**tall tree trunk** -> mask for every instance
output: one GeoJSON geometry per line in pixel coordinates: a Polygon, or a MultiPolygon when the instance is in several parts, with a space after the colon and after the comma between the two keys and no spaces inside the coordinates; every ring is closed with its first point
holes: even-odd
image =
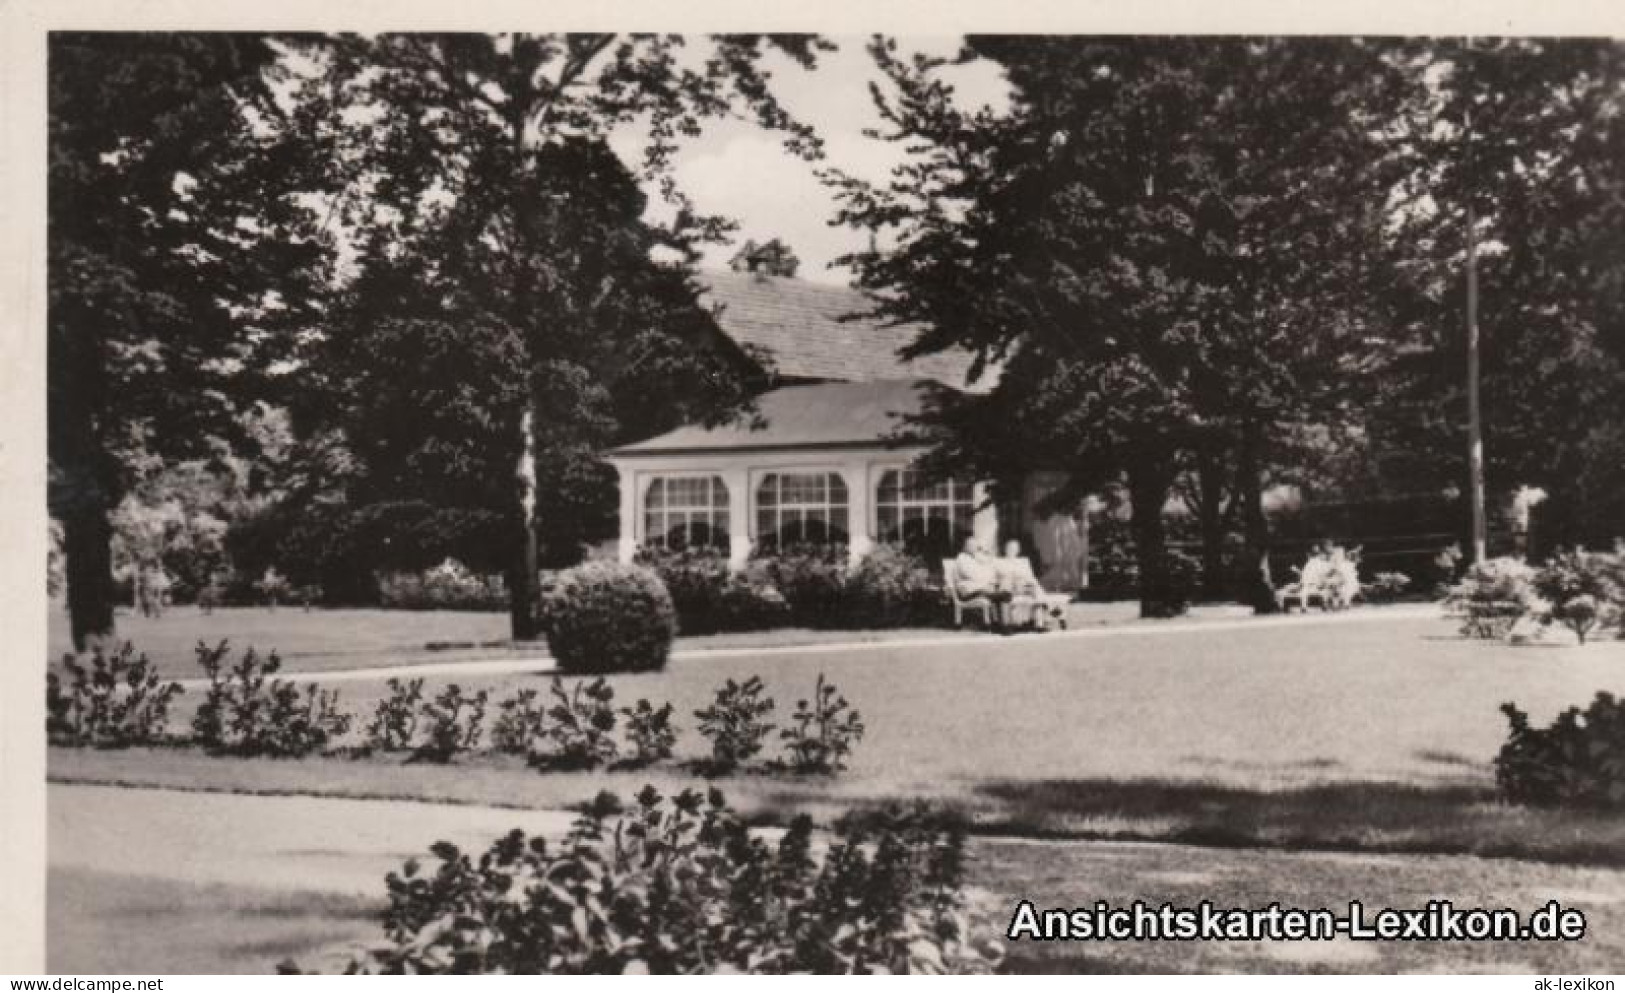
{"type": "Polygon", "coordinates": [[[120,476],[117,464],[102,445],[96,430],[98,412],[86,404],[103,382],[100,367],[83,362],[83,357],[54,351],[50,358],[59,376],[73,375],[71,390],[54,383],[49,420],[51,473],[47,496],[51,512],[61,523],[65,592],[74,650],[84,651],[111,640],[115,632],[116,586],[113,575],[111,515],[120,498],[120,476]]]}
{"type": "Polygon", "coordinates": [[[1224,504],[1227,489],[1224,468],[1224,453],[1216,447],[1203,446],[1198,453],[1198,468],[1197,511],[1202,544],[1203,596],[1209,600],[1224,599],[1229,584],[1224,561],[1224,547],[1226,535],[1224,504]]]}
{"type": "Polygon", "coordinates": [[[1268,523],[1263,506],[1262,481],[1262,430],[1257,421],[1249,418],[1243,423],[1237,470],[1236,492],[1242,509],[1244,544],[1241,600],[1254,608],[1256,613],[1273,613],[1279,609],[1275,595],[1269,560],[1271,546],[1268,523]]]}
{"type": "Polygon", "coordinates": [[[1128,474],[1133,527],[1139,576],[1140,616],[1144,618],[1160,618],[1176,616],[1184,612],[1186,604],[1184,592],[1176,589],[1169,568],[1164,511],[1174,476],[1168,461],[1148,456],[1131,467],[1128,474]]]}
{"type": "MultiPolygon", "coordinates": [[[[511,636],[515,641],[534,640],[542,634],[539,613],[539,533],[536,517],[538,495],[536,430],[539,406],[536,387],[537,350],[543,338],[541,329],[533,327],[527,349],[527,367],[524,372],[527,389],[524,410],[521,417],[522,450],[517,469],[520,510],[520,533],[510,583],[510,606],[511,636]]],[[[536,168],[529,152],[526,126],[531,107],[530,102],[516,98],[511,101],[508,122],[514,154],[523,172],[536,168]]],[[[534,233],[535,205],[526,197],[519,197],[514,205],[519,243],[524,244],[534,233]]],[[[522,306],[535,306],[542,291],[533,273],[527,278],[523,278],[515,296],[522,306]]]]}
{"type": "Polygon", "coordinates": [[[538,613],[539,586],[538,535],[535,516],[537,492],[535,431],[535,399],[531,396],[521,419],[522,451],[516,470],[516,486],[518,490],[520,509],[520,534],[513,565],[509,571],[511,637],[516,641],[533,640],[541,634],[538,613]]]}
{"type": "Polygon", "coordinates": [[[62,526],[67,601],[74,650],[83,651],[111,640],[114,633],[114,611],[116,592],[112,567],[110,510],[98,493],[86,493],[70,501],[59,511],[62,526]]]}

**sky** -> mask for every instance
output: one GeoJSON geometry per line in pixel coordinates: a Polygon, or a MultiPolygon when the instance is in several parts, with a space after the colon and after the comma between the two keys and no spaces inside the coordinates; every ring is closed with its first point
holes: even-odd
{"type": "MultiPolygon", "coordinates": [[[[701,268],[723,268],[745,240],[783,239],[802,262],[798,276],[815,281],[846,284],[849,272],[828,267],[837,256],[866,246],[865,233],[829,226],[838,204],[815,176],[815,167],[783,149],[781,136],[747,121],[709,121],[703,134],[689,141],[674,161],[675,178],[700,211],[730,217],[740,225],[732,244],[707,250],[701,268]]],[[[774,92],[790,112],[813,127],[824,141],[828,163],[872,181],[884,181],[902,154],[899,145],[865,137],[862,131],[882,125],[869,94],[869,82],[880,78],[861,36],[831,37],[839,50],[820,54],[817,68],[810,71],[775,53],[768,62],[774,92]]],[[[980,61],[946,70],[965,106],[1006,106],[1010,88],[992,63],[980,61]]],[[[962,41],[955,36],[898,37],[899,54],[953,55],[962,41]]],[[[615,143],[623,154],[636,147],[630,134],[615,143]]],[[[650,187],[651,200],[659,195],[650,187]]]]}

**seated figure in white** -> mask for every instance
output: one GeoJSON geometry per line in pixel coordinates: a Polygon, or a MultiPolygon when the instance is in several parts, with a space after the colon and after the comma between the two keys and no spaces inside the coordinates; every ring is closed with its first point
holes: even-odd
{"type": "Polygon", "coordinates": [[[998,562],[986,553],[974,537],[967,537],[955,562],[956,595],[962,600],[984,597],[993,604],[993,615],[990,619],[994,626],[1001,627],[1006,623],[1010,591],[1003,584],[998,562]]]}
{"type": "Polygon", "coordinates": [[[1004,554],[997,560],[1001,587],[1011,596],[1010,619],[1014,622],[1016,614],[1025,613],[1027,620],[1035,626],[1044,627],[1056,622],[1064,627],[1064,605],[1070,599],[1063,595],[1053,595],[1046,593],[1036,576],[1031,560],[1021,554],[1021,547],[1019,541],[1011,540],[1004,547],[1004,554]]]}

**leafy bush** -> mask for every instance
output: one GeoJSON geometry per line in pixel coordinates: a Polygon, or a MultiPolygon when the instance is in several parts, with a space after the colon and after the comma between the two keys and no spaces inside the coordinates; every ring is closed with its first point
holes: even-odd
{"type": "Polygon", "coordinates": [[[672,723],[673,706],[668,702],[657,709],[646,699],[639,699],[634,707],[621,709],[621,715],[626,719],[627,737],[634,751],[632,763],[639,766],[648,765],[671,758],[676,740],[676,731],[672,723]]]}
{"type": "Polygon", "coordinates": [[[767,630],[788,626],[793,620],[792,606],[778,588],[742,573],[732,573],[718,593],[714,626],[716,631],[748,631],[767,630]]]}
{"type": "Polygon", "coordinates": [[[1470,638],[1496,639],[1505,638],[1520,619],[1536,611],[1538,604],[1534,586],[1535,570],[1520,558],[1500,557],[1473,564],[1445,598],[1444,607],[1447,613],[1462,620],[1461,633],[1470,638]]]}
{"type": "Polygon", "coordinates": [[[1113,513],[1100,513],[1089,518],[1089,593],[1109,600],[1137,596],[1139,589],[1139,563],[1131,523],[1113,513]]]}
{"type": "Polygon", "coordinates": [[[638,559],[656,571],[669,588],[677,614],[679,630],[685,634],[761,630],[790,625],[824,628],[883,628],[943,623],[947,617],[940,587],[924,561],[897,548],[881,544],[851,567],[844,547],[792,547],[778,553],[765,552],[752,559],[742,572],[730,569],[726,556],[710,550],[646,551],[638,559]]]}
{"type": "Polygon", "coordinates": [[[864,736],[865,728],[858,711],[853,710],[834,684],[825,682],[824,675],[819,673],[812,700],[799,699],[790,726],[781,731],[781,739],[785,741],[790,755],[789,768],[798,773],[832,775],[846,768],[846,759],[853,747],[864,736]]]}
{"type": "Polygon", "coordinates": [[[710,741],[712,746],[711,769],[720,773],[734,771],[760,752],[766,739],[776,725],[763,719],[775,709],[772,698],[762,698],[763,684],[759,677],[753,676],[741,683],[730,678],[717,690],[712,705],[695,712],[700,733],[710,741]]]}
{"type": "Polygon", "coordinates": [[[408,681],[392,678],[387,681],[388,694],[378,702],[373,718],[366,729],[366,748],[379,751],[403,751],[411,748],[415,739],[423,693],[424,680],[420,678],[408,681]]]}
{"type": "Polygon", "coordinates": [[[424,740],[414,749],[413,759],[443,764],[451,761],[457,753],[476,750],[483,732],[483,724],[489,692],[482,690],[473,694],[464,694],[459,685],[454,683],[446,686],[441,693],[423,706],[423,715],[427,729],[424,740]]]}
{"type": "Polygon", "coordinates": [[[759,575],[755,578],[731,569],[726,555],[710,549],[687,549],[676,551],[654,549],[641,551],[637,561],[655,571],[665,584],[672,598],[680,633],[692,635],[729,631],[765,630],[787,624],[790,619],[790,608],[782,593],[759,575]]]}
{"type": "Polygon", "coordinates": [[[302,694],[296,683],[274,677],[282,663],[274,651],[262,661],[252,648],[244,652],[236,666],[227,671],[224,665],[229,643],[223,640],[213,649],[200,642],[195,651],[210,683],[204,701],[195,715],[192,726],[195,740],[209,751],[226,754],[296,757],[323,750],[348,731],[352,717],[337,710],[337,692],[320,690],[315,683],[308,684],[302,694]]]}
{"type": "Polygon", "coordinates": [[[1560,714],[1549,728],[1531,728],[1527,715],[1510,702],[1501,706],[1510,723],[1509,738],[1495,759],[1497,786],[1511,803],[1535,806],[1571,806],[1625,810],[1625,703],[1606,693],[1599,693],[1584,712],[1575,706],[1560,714]]]}
{"type": "Polygon", "coordinates": [[[675,633],[675,615],[671,597],[657,574],[646,567],[594,560],[558,573],[543,595],[542,613],[552,653],[564,671],[574,673],[597,673],[658,670],[665,665],[675,633]]]}
{"type": "Polygon", "coordinates": [[[775,588],[788,604],[790,622],[799,626],[819,628],[838,628],[848,626],[847,575],[848,552],[845,546],[788,546],[776,552],[752,559],[747,565],[746,577],[755,584],[775,588]]]}
{"type": "Polygon", "coordinates": [[[145,653],[136,657],[132,643],[126,642],[110,655],[99,645],[93,649],[88,667],[68,653],[61,662],[69,677],[66,686],[56,673],[47,674],[47,736],[49,743],[79,747],[121,747],[159,743],[166,733],[169,708],[174,698],[185,692],[178,682],[163,683],[145,653]]]}
{"type": "Polygon", "coordinates": [[[552,755],[535,757],[541,762],[566,769],[591,769],[614,762],[619,752],[613,734],[618,719],[613,705],[614,691],[600,676],[590,682],[578,681],[567,693],[561,679],[555,675],[549,691],[556,702],[547,712],[548,724],[546,734],[553,747],[552,755]]]}
{"type": "Polygon", "coordinates": [[[1625,548],[1612,553],[1593,552],[1578,549],[1559,553],[1543,565],[1533,578],[1533,590],[1547,603],[1547,609],[1543,619],[1560,623],[1574,631],[1582,645],[1594,630],[1618,625],[1625,602],[1625,548]]]}
{"type": "Polygon", "coordinates": [[[498,713],[491,729],[492,748],[501,754],[531,755],[545,735],[546,723],[546,707],[539,700],[537,690],[526,688],[500,703],[498,713]]]}
{"type": "Polygon", "coordinates": [[[814,853],[811,821],[801,816],[773,846],[751,833],[717,793],[684,792],[668,799],[646,786],[627,813],[612,796],[601,796],[557,846],[514,830],[475,858],[444,841],[432,847],[434,866],[426,871],[414,859],[389,877],[384,941],[352,959],[348,973],[411,974],[980,973],[992,972],[1001,959],[1000,928],[985,897],[967,892],[963,882],[964,834],[960,826],[924,808],[893,812],[880,819],[842,821],[823,855],[814,853]]]}
{"type": "Polygon", "coordinates": [[[938,625],[946,624],[950,616],[940,583],[934,579],[926,562],[894,546],[878,545],[850,569],[846,577],[844,613],[850,626],[872,628],[884,628],[938,625]]]}
{"type": "Polygon", "coordinates": [[[379,575],[377,581],[379,602],[382,607],[395,609],[424,610],[436,609],[480,611],[506,611],[509,606],[509,592],[501,575],[481,575],[471,571],[455,559],[448,558],[438,566],[419,572],[392,572],[379,575]]]}

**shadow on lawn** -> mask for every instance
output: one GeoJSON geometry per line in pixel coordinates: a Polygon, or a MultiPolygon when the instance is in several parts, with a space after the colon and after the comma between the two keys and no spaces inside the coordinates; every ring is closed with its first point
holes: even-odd
{"type": "Polygon", "coordinates": [[[977,833],[1019,836],[1087,838],[1167,842],[1216,847],[1362,852],[1457,854],[1524,859],[1551,863],[1625,868],[1625,818],[1594,812],[1521,808],[1502,803],[1492,789],[1475,785],[1419,786],[1381,782],[1330,783],[1283,790],[1260,790],[1194,781],[1082,779],[1033,781],[1003,780],[980,784],[971,803],[977,833]]]}

